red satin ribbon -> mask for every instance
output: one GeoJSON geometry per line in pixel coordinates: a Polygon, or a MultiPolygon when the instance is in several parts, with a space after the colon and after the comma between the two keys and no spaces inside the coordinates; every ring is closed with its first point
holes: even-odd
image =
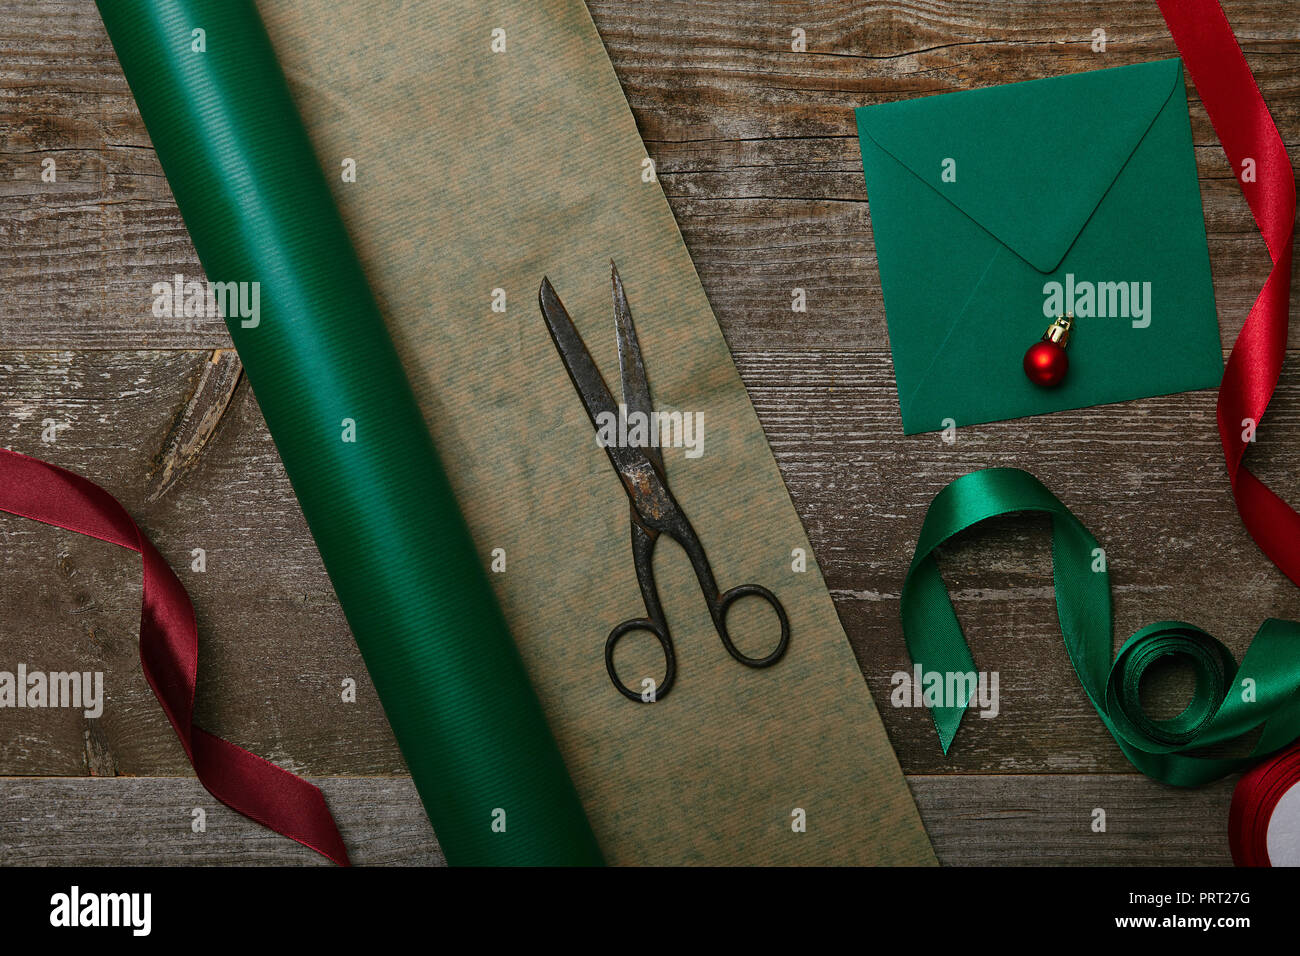
{"type": "Polygon", "coordinates": [[[341,865],[350,864],[340,835],[319,788],[263,759],[193,725],[193,709],[197,675],[198,637],[193,608],[183,585],[119,503],[110,494],[81,476],[36,459],[0,448],[0,510],[86,535],[141,553],[143,561],[143,591],[139,646],[143,672],[204,787],[218,800],[247,817],[314,850],[341,865]]]}
{"type": "MultiPolygon", "coordinates": [[[[1234,499],[1247,530],[1270,560],[1295,583],[1300,585],[1300,515],[1243,466],[1247,429],[1260,423],[1278,382],[1286,352],[1296,199],[1294,174],[1281,138],[1218,0],[1158,0],[1159,6],[1205,106],[1273,260],[1273,268],[1238,337],[1226,365],[1218,400],[1218,424],[1234,499]],[[1253,163],[1254,181],[1241,178],[1244,170],[1253,163]]],[[[1241,866],[1268,866],[1267,833],[1269,819],[1281,795],[1300,779],[1300,745],[1296,745],[1245,773],[1236,787],[1230,811],[1229,840],[1234,861],[1241,866]]]]}
{"type": "Polygon", "coordinates": [[[1296,744],[1276,756],[1262,763],[1243,775],[1234,791],[1229,817],[1229,841],[1233,859],[1237,866],[1271,867],[1267,849],[1267,838],[1269,823],[1274,810],[1282,797],[1291,787],[1300,784],[1300,744],[1296,744]]]}
{"type": "Polygon", "coordinates": [[[1250,426],[1258,427],[1276,387],[1286,352],[1296,199],[1294,174],[1281,138],[1218,0],[1158,0],[1159,6],[1218,135],[1268,249],[1274,266],[1238,337],[1226,365],[1218,400],[1218,424],[1234,499],[1245,526],[1260,548],[1294,583],[1300,585],[1300,515],[1244,467],[1242,459],[1250,442],[1242,435],[1250,426]],[[1248,161],[1254,162],[1255,176],[1252,182],[1241,178],[1248,161]]]}

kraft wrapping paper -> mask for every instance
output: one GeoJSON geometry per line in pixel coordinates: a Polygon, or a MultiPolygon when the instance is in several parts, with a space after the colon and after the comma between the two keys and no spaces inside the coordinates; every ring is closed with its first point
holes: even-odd
{"type": "MultiPolygon", "coordinates": [[[[631,864],[934,864],[933,852],[805,536],[659,184],[643,181],[645,146],[582,0],[515,2],[276,0],[258,7],[485,568],[501,548],[506,571],[488,575],[600,847],[609,862],[631,864]],[[630,555],[627,501],[548,337],[535,300],[542,276],[548,274],[616,392],[617,364],[609,281],[610,258],[619,266],[637,325],[656,407],[703,416],[702,455],[664,449],[669,482],[704,543],[721,586],[758,582],[775,590],[791,616],[791,645],[783,662],[763,672],[742,667],[724,653],[682,551],[664,541],[654,566],[678,653],[678,681],[671,695],[649,707],[628,702],[609,685],[602,656],[610,627],[643,611],[630,555]],[[807,571],[791,570],[794,549],[807,553],[807,571]],[[355,183],[340,175],[345,158],[356,161],[355,183]],[[792,826],[796,809],[807,815],[804,833],[792,826]]],[[[772,646],[775,622],[769,610],[740,603],[731,614],[732,632],[750,654],[772,646]]],[[[663,662],[648,640],[618,658],[620,673],[658,676],[663,662]]]]}
{"type": "MultiPolygon", "coordinates": [[[[506,550],[506,572],[489,575],[602,848],[612,863],[934,863],[932,850],[799,521],[659,184],[643,181],[644,144],[594,25],[582,1],[336,3],[331,0],[280,0],[261,4],[269,32],[405,366],[485,564],[493,548],[506,550]],[[683,552],[665,541],[654,565],[680,660],[674,692],[651,707],[627,702],[609,684],[601,654],[610,627],[642,610],[630,553],[627,501],[548,337],[535,300],[540,279],[548,274],[616,393],[617,360],[608,274],[610,258],[617,261],[635,317],[656,407],[703,413],[703,454],[664,449],[669,482],[700,535],[723,587],[752,580],[774,589],[791,614],[791,647],[784,661],[764,672],[741,667],[726,654],[713,630],[683,552]],[[806,573],[790,570],[795,547],[810,555],[806,573]],[[357,182],[342,182],[343,159],[357,160],[357,182]],[[792,832],[792,809],[806,810],[807,832],[792,832]],[[506,312],[492,311],[494,289],[505,290],[506,312]],[[504,30],[505,52],[492,50],[493,30],[504,30]]],[[[752,653],[773,639],[771,613],[741,604],[733,611],[734,633],[752,653]]],[[[660,658],[648,653],[618,658],[621,674],[661,674],[660,658]]]]}

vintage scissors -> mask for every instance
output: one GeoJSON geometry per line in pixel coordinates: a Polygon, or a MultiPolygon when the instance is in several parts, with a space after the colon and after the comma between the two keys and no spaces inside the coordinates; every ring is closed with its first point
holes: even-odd
{"type": "MultiPolygon", "coordinates": [[[[726,650],[736,660],[749,667],[766,668],[783,658],[789,644],[789,621],[783,605],[769,589],[756,584],[741,585],[720,593],[701,541],[667,486],[662,451],[657,443],[643,447],[607,443],[604,448],[631,502],[631,541],[634,566],[648,616],[624,621],[612,629],[605,644],[605,667],[616,689],[630,700],[649,703],[667,696],[676,678],[676,656],[655,582],[652,561],[654,548],[660,534],[666,534],[686,550],[716,630],[726,650]],[[774,650],[765,657],[750,657],[739,650],[730,637],[725,619],[732,603],[745,596],[759,596],[775,610],[780,623],[780,641],[774,650]],[[646,693],[630,690],[617,675],[613,654],[620,639],[634,631],[648,632],[656,638],[665,656],[666,668],[663,682],[646,693]]],[[[548,279],[544,277],[539,292],[540,309],[556,347],[594,427],[599,433],[601,416],[619,414],[618,406],[578,331],[548,279]]],[[[614,310],[623,395],[627,416],[639,411],[648,417],[652,409],[649,387],[630,310],[617,268],[611,261],[614,310]]]]}

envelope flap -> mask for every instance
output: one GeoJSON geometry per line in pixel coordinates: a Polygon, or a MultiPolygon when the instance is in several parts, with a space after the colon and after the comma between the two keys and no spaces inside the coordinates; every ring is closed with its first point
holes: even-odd
{"type": "Polygon", "coordinates": [[[1182,83],[1181,60],[1172,59],[858,108],[859,129],[906,168],[1037,269],[1048,274],[1056,269],[1172,94],[1182,83]]]}

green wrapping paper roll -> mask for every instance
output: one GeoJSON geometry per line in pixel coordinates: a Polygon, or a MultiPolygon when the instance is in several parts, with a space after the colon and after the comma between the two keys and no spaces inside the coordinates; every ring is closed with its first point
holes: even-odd
{"type": "Polygon", "coordinates": [[[256,8],[250,0],[97,0],[105,24],[210,282],[260,282],[260,322],[228,316],[229,328],[285,467],[443,851],[451,864],[600,864],[601,854],[485,574],[391,340],[334,203],[256,8]],[[492,827],[504,810],[506,828],[492,827]]]}

